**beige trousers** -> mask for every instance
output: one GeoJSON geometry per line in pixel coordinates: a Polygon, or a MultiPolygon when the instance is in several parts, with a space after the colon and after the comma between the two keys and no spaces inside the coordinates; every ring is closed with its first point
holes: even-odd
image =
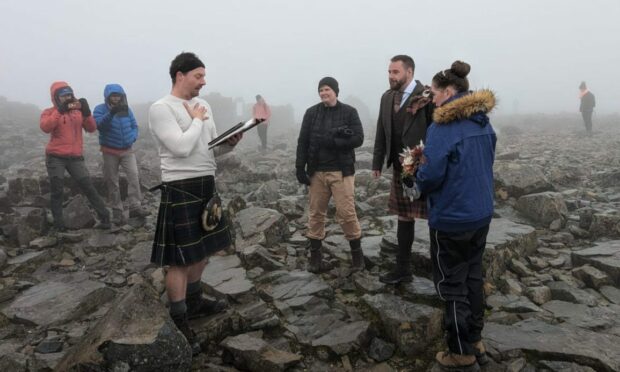
{"type": "Polygon", "coordinates": [[[308,230],[306,234],[307,238],[322,240],[325,238],[325,225],[329,200],[333,196],[336,207],[336,218],[342,229],[347,240],[354,240],[361,237],[361,228],[356,213],[354,195],[354,176],[343,177],[340,171],[332,172],[315,172],[311,179],[311,184],[309,190],[309,198],[310,204],[309,209],[308,230]]]}

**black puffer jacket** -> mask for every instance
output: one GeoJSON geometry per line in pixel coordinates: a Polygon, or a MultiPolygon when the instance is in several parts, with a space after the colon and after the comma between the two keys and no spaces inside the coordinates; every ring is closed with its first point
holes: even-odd
{"type": "Polygon", "coordinates": [[[296,168],[306,168],[309,177],[320,167],[319,160],[319,152],[329,151],[333,153],[337,166],[344,176],[349,176],[354,174],[355,153],[354,149],[362,145],[364,137],[362,125],[356,109],[338,101],[335,106],[329,107],[321,103],[308,108],[304,116],[297,145],[296,162],[296,168]]]}

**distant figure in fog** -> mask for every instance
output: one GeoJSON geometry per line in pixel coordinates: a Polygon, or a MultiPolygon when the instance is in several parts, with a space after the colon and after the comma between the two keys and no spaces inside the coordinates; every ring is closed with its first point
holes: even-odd
{"type": "Polygon", "coordinates": [[[97,213],[100,221],[95,227],[106,229],[110,228],[110,215],[103,200],[94,187],[84,162],[83,153],[83,142],[82,131],[93,132],[97,129],[87,99],[76,99],[73,90],[66,82],[59,81],[53,83],[50,90],[53,107],[45,109],[41,114],[40,127],[44,133],[50,133],[50,140],[46,148],[46,164],[50,185],[51,210],[53,217],[53,226],[56,231],[65,231],[63,216],[63,194],[65,169],[73,179],[74,179],[97,213]]]}
{"type": "Polygon", "coordinates": [[[595,105],[595,96],[589,90],[584,80],[579,86],[580,94],[579,92],[580,104],[580,109],[586,129],[588,135],[592,135],[592,116],[595,105]]]}
{"type": "Polygon", "coordinates": [[[267,131],[271,114],[271,110],[269,106],[261,95],[256,95],[256,103],[253,107],[253,118],[260,119],[264,119],[264,121],[257,126],[258,133],[261,143],[261,150],[264,151],[267,149],[267,131]]]}
{"type": "Polygon", "coordinates": [[[97,105],[93,113],[99,133],[99,141],[103,158],[103,171],[109,199],[112,209],[112,222],[121,226],[125,221],[119,186],[119,167],[123,168],[127,178],[128,186],[127,202],[129,207],[129,217],[145,217],[149,212],[141,207],[141,195],[136,157],[132,146],[138,136],[138,126],[132,110],[128,106],[127,97],[121,85],[117,84],[108,84],[104,89],[104,103],[97,105]]]}

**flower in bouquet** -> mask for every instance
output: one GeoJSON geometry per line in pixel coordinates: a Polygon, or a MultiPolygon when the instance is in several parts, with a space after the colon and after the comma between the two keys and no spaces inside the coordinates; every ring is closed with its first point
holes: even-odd
{"type": "Polygon", "coordinates": [[[412,149],[409,147],[404,148],[400,156],[402,167],[401,177],[404,196],[408,197],[412,201],[415,199],[419,198],[420,195],[415,186],[415,174],[419,165],[424,163],[425,159],[423,155],[424,144],[421,140],[420,143],[412,149]]]}
{"type": "Polygon", "coordinates": [[[419,165],[424,163],[425,160],[423,155],[424,145],[422,139],[419,144],[412,149],[409,147],[404,148],[402,153],[399,154],[400,156],[402,167],[403,169],[401,175],[402,179],[409,178],[413,178],[414,175],[419,165]]]}

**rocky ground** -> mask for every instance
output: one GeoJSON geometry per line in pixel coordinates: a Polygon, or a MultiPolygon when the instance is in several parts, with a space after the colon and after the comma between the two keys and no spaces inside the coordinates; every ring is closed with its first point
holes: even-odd
{"type": "MultiPolygon", "coordinates": [[[[37,132],[17,133],[0,139],[0,371],[238,371],[424,371],[433,369],[433,355],[444,346],[441,327],[442,308],[431,281],[428,233],[425,221],[417,222],[414,246],[414,283],[391,287],[378,282],[379,272],[389,266],[396,246],[395,217],[387,215],[386,208],[390,181],[387,175],[376,181],[371,176],[372,143],[368,141],[357,152],[356,205],[364,233],[363,245],[368,271],[351,275],[348,245],[333,217],[333,206],[324,250],[335,269],[321,276],[307,272],[306,242],[303,236],[307,201],[306,190],[294,180],[295,137],[277,137],[267,153],[259,153],[252,140],[240,145],[236,152],[219,159],[218,187],[233,221],[236,246],[211,259],[202,278],[206,295],[227,300],[231,307],[223,314],[193,321],[204,352],[192,359],[189,347],[167,316],[162,270],[148,263],[159,194],[145,193],[145,203],[153,212],[146,220],[130,219],[127,224],[108,231],[93,230],[93,215],[72,182],[67,182],[65,212],[71,231],[55,236],[48,234],[50,219],[48,211],[49,189],[42,154],[46,137],[37,132]]],[[[620,120],[611,116],[590,139],[574,126],[554,118],[514,118],[498,120],[499,139],[496,166],[496,215],[492,223],[485,258],[487,315],[484,338],[492,360],[484,371],[620,371],[620,120]]],[[[152,143],[146,135],[136,147],[144,188],[159,183],[158,160],[152,143]]],[[[98,189],[105,194],[95,136],[89,136],[85,142],[87,163],[98,189]]]]}

